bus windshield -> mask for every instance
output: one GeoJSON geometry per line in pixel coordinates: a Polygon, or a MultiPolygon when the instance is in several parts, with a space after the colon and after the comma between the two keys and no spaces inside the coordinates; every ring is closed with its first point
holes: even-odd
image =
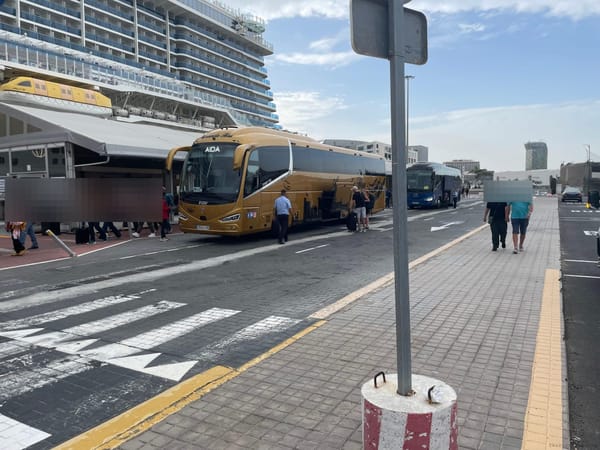
{"type": "Polygon", "coordinates": [[[406,174],[407,178],[407,187],[408,191],[430,191],[433,189],[432,176],[432,172],[425,170],[408,170],[406,174]]]}
{"type": "Polygon", "coordinates": [[[238,197],[240,186],[240,170],[233,170],[233,157],[237,144],[212,142],[194,145],[189,152],[184,163],[180,185],[180,198],[183,202],[209,204],[222,204],[235,202],[238,197]]]}

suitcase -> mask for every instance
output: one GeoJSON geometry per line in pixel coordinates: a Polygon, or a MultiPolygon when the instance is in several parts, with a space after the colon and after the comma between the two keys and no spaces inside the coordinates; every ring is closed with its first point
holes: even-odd
{"type": "Polygon", "coordinates": [[[89,241],[90,231],[88,227],[80,227],[82,228],[77,228],[75,232],[75,243],[78,244],[87,244],[89,241]]]}
{"type": "Polygon", "coordinates": [[[347,229],[352,232],[357,230],[358,223],[357,214],[353,212],[351,212],[347,217],[347,223],[346,221],[347,229]]]}

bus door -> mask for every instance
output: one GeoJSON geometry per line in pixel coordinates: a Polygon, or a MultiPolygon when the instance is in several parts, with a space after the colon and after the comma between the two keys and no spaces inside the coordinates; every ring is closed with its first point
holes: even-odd
{"type": "Polygon", "coordinates": [[[288,147],[260,147],[251,151],[247,160],[243,194],[244,198],[243,205],[245,209],[248,209],[246,217],[250,221],[255,220],[250,217],[255,215],[258,220],[263,224],[270,224],[273,219],[273,210],[274,200],[279,194],[268,188],[272,187],[288,175],[290,170],[290,165],[291,155],[288,147]]]}

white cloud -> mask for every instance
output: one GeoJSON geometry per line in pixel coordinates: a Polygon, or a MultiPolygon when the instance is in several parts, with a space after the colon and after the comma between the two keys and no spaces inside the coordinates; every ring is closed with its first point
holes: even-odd
{"type": "Polygon", "coordinates": [[[482,32],[486,29],[485,25],[479,23],[475,23],[473,24],[460,24],[458,25],[461,32],[466,33],[482,32]]]}
{"type": "MultiPolygon", "coordinates": [[[[557,169],[562,162],[581,162],[587,158],[584,144],[590,144],[593,158],[600,153],[600,131],[597,126],[600,115],[600,100],[555,104],[543,104],[457,110],[429,116],[410,117],[409,137],[411,145],[424,145],[429,147],[430,160],[440,162],[456,159],[471,159],[480,161],[483,168],[498,171],[523,170],[525,163],[524,143],[541,140],[547,143],[549,151],[548,164],[549,169],[557,169]]],[[[300,131],[316,139],[339,138],[391,142],[389,116],[384,106],[373,110],[369,120],[365,120],[364,105],[347,105],[341,97],[323,97],[319,92],[289,92],[275,96],[282,126],[293,131],[300,131]],[[388,118],[381,118],[378,114],[384,114],[388,118]]]]}
{"type": "MultiPolygon", "coordinates": [[[[415,0],[406,5],[410,8],[430,13],[447,13],[474,12],[481,11],[488,12],[496,10],[509,12],[534,13],[548,14],[559,17],[569,17],[576,20],[587,17],[600,15],[600,2],[596,0],[415,0]]],[[[347,18],[349,13],[349,0],[254,0],[251,4],[246,0],[226,0],[227,5],[245,12],[250,12],[266,20],[297,17],[322,17],[338,19],[347,18]]]]}
{"type": "Polygon", "coordinates": [[[600,147],[600,133],[597,129],[597,121],[600,116],[600,101],[588,101],[571,103],[530,105],[463,110],[453,111],[432,116],[411,118],[410,129],[411,143],[425,145],[430,148],[430,159],[440,161],[463,158],[479,160],[483,167],[493,170],[523,170],[525,162],[524,142],[541,140],[547,143],[549,151],[548,160],[549,168],[554,169],[558,168],[561,162],[582,161],[586,158],[583,144],[600,147]]]}
{"type": "Polygon", "coordinates": [[[348,0],[253,0],[250,5],[247,0],[225,0],[227,5],[234,8],[238,8],[244,12],[249,12],[267,20],[298,17],[321,17],[337,19],[347,18],[348,14],[349,4],[348,0]]]}
{"type": "Polygon", "coordinates": [[[335,113],[347,108],[343,99],[339,97],[323,97],[320,93],[312,91],[313,92],[281,92],[274,94],[274,102],[276,103],[281,125],[285,128],[293,131],[306,132],[311,131],[313,138],[321,133],[314,134],[315,124],[322,123],[321,119],[330,117],[335,113]]]}
{"type": "Polygon", "coordinates": [[[276,54],[270,57],[270,61],[289,64],[293,64],[317,66],[328,66],[333,69],[347,65],[361,57],[352,51],[348,51],[346,52],[320,53],[300,53],[276,54]]]}

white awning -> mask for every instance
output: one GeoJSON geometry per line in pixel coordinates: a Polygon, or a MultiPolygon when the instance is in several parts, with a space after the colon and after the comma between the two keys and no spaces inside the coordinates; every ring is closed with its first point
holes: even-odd
{"type": "Polygon", "coordinates": [[[32,125],[41,130],[20,135],[16,135],[0,138],[0,148],[24,145],[41,144],[60,141],[71,142],[102,155],[156,158],[165,158],[171,148],[192,144],[194,140],[200,136],[202,132],[185,131],[161,126],[120,121],[113,118],[105,118],[71,112],[60,111],[38,108],[29,106],[0,103],[0,112],[14,117],[32,125]]]}

